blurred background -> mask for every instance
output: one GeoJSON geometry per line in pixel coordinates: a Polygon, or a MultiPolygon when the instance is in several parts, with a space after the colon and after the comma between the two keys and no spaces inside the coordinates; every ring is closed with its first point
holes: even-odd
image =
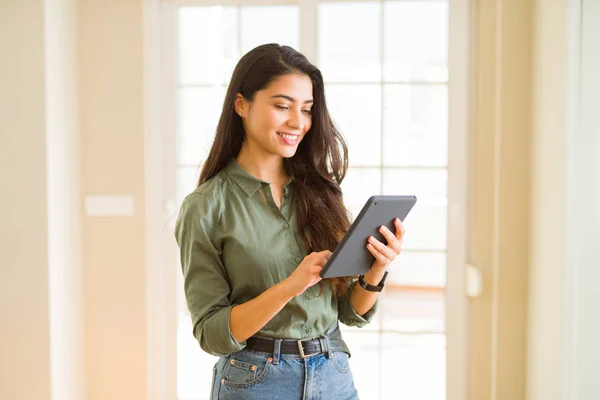
{"type": "Polygon", "coordinates": [[[123,399],[208,400],[215,357],[203,352],[195,340],[182,289],[182,276],[173,234],[175,218],[183,197],[194,189],[212,140],[230,75],[240,57],[259,44],[277,42],[302,51],[323,73],[329,110],[348,142],[350,167],[342,186],[346,206],[355,217],[368,197],[375,194],[415,194],[420,199],[405,223],[407,234],[402,255],[393,263],[375,320],[363,329],[341,327],[353,354],[350,362],[361,400],[463,400],[590,400],[600,398],[600,382],[595,376],[600,357],[599,291],[595,285],[600,279],[600,115],[600,1],[586,0],[104,0],[1,0],[0,5],[0,188],[0,314],[0,399],[123,399]]]}

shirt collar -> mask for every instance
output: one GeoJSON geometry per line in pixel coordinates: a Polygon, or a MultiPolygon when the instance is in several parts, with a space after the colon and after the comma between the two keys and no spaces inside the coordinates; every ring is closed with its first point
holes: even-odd
{"type": "MultiPolygon", "coordinates": [[[[235,158],[232,158],[226,166],[225,169],[226,174],[246,193],[248,197],[252,197],[261,186],[269,185],[270,183],[255,177],[241,167],[235,158]]],[[[294,178],[292,177],[286,184],[284,187],[286,190],[291,183],[292,183],[294,178]]]]}

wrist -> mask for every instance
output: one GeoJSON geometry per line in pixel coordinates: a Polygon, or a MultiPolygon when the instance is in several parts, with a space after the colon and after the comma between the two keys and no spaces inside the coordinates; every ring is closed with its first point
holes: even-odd
{"type": "Polygon", "coordinates": [[[371,268],[368,272],[364,274],[364,280],[369,284],[375,286],[377,286],[384,276],[387,268],[383,268],[377,267],[375,268],[371,268]]]}
{"type": "Polygon", "coordinates": [[[293,286],[290,281],[289,278],[287,278],[274,286],[277,287],[278,291],[281,295],[283,297],[288,301],[295,297],[296,295],[293,290],[293,286]]]}

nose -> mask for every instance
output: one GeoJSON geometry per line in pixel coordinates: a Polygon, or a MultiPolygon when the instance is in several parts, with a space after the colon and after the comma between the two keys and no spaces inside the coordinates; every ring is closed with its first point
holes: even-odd
{"type": "Polygon", "coordinates": [[[288,121],[288,125],[292,128],[294,129],[303,130],[304,128],[304,124],[302,120],[302,111],[298,111],[290,113],[290,117],[288,121]]]}

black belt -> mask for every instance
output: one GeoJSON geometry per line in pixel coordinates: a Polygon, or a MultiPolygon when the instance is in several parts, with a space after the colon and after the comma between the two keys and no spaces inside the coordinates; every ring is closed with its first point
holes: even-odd
{"type": "MultiPolygon", "coordinates": [[[[334,351],[342,351],[351,354],[342,337],[338,326],[332,333],[323,335],[318,338],[313,338],[298,340],[291,340],[285,339],[281,341],[280,354],[296,354],[300,355],[304,358],[314,355],[323,353],[327,351],[327,347],[322,345],[322,342],[325,342],[325,336],[329,336],[329,350],[334,351]]],[[[245,349],[268,353],[273,353],[275,340],[272,338],[257,336],[252,336],[246,340],[247,345],[245,349]]]]}

